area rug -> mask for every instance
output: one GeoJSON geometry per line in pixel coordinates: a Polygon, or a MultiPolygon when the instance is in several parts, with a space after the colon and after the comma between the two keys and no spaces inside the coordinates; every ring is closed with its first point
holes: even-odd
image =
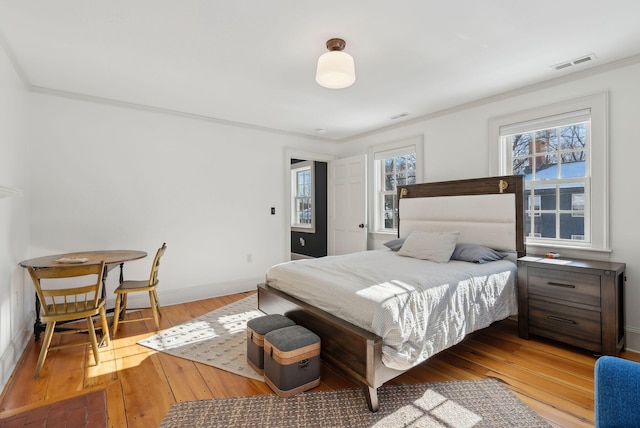
{"type": "Polygon", "coordinates": [[[257,309],[257,295],[255,294],[241,300],[212,311],[199,317],[139,341],[137,343],[155,350],[208,365],[250,378],[263,381],[263,377],[250,367],[246,361],[246,325],[248,321],[264,314],[257,309]]]}
{"type": "Polygon", "coordinates": [[[349,389],[302,393],[288,398],[272,395],[206,400],[176,403],[172,406],[160,425],[165,428],[176,427],[393,427],[448,427],[452,428],[487,427],[550,427],[548,423],[529,408],[496,379],[485,379],[477,381],[460,381],[382,386],[378,391],[380,407],[376,413],[369,412],[361,389],[349,389]]]}
{"type": "Polygon", "coordinates": [[[31,408],[17,413],[13,412],[3,412],[0,416],[0,428],[37,427],[50,427],[105,428],[107,424],[107,410],[105,389],[93,392],[31,408]],[[6,413],[12,413],[12,415],[4,417],[6,413]]]}

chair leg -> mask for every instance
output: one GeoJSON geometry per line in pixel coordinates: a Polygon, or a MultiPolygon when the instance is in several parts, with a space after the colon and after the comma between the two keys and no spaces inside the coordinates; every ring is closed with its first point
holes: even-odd
{"type": "Polygon", "coordinates": [[[120,314],[121,298],[122,294],[118,293],[117,294],[113,319],[113,337],[115,337],[117,332],[119,317],[120,319],[120,314]]]}
{"type": "Polygon", "coordinates": [[[156,290],[154,289],[153,291],[154,297],[156,304],[159,316],[161,317],[162,315],[161,307],[159,301],[156,290]]]}
{"type": "Polygon", "coordinates": [[[54,321],[49,321],[46,325],[45,334],[44,339],[41,346],[41,350],[39,356],[36,367],[34,378],[38,378],[48,352],[48,349],[50,345],[55,328],[56,322],[54,321]]]}
{"type": "Polygon", "coordinates": [[[94,358],[96,365],[99,365],[99,361],[98,344],[94,326],[93,321],[91,317],[87,317],[88,331],[93,352],[94,358]]]}
{"type": "Polygon", "coordinates": [[[104,342],[106,346],[109,346],[110,342],[110,338],[109,327],[106,315],[106,312],[103,306],[100,310],[100,315],[102,327],[103,337],[104,342]]]}
{"type": "Polygon", "coordinates": [[[121,304],[122,308],[121,309],[120,320],[124,320],[126,315],[127,301],[128,297],[128,293],[124,292],[126,293],[122,293],[122,299],[121,304]]]}
{"type": "Polygon", "coordinates": [[[149,293],[150,306],[155,324],[156,325],[156,329],[158,330],[160,329],[158,315],[158,311],[156,299],[155,299],[153,290],[152,289],[149,293]]]}

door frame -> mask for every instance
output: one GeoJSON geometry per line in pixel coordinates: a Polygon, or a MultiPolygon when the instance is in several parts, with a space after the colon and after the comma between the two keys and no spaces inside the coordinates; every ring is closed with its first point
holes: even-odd
{"type": "MultiPolygon", "coordinates": [[[[312,152],[296,149],[286,148],[285,151],[285,207],[283,207],[284,211],[285,230],[287,234],[284,257],[284,261],[289,261],[291,253],[291,209],[290,207],[292,194],[291,193],[291,159],[300,159],[312,161],[326,162],[328,163],[333,160],[339,158],[335,155],[312,152]]],[[[327,191],[329,191],[329,184],[328,182],[327,191]]],[[[326,178],[329,182],[329,177],[326,178]]]]}

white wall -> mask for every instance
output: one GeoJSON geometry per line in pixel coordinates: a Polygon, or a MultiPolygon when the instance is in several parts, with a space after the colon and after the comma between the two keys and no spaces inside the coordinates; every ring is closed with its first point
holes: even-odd
{"type": "MultiPolygon", "coordinates": [[[[25,279],[23,269],[17,266],[20,261],[27,258],[29,241],[28,224],[28,197],[12,197],[0,198],[0,390],[4,387],[27,342],[33,319],[33,288],[25,279]]],[[[27,91],[20,80],[2,47],[0,47],[0,185],[21,190],[28,196],[27,147],[25,133],[27,126],[27,91]]]]}
{"type": "MultiPolygon", "coordinates": [[[[405,125],[381,131],[350,141],[342,147],[341,155],[365,153],[370,145],[385,143],[416,135],[424,135],[424,176],[426,181],[472,178],[489,175],[489,144],[498,144],[488,139],[489,132],[488,125],[491,118],[606,91],[609,95],[610,246],[612,251],[608,256],[611,261],[624,262],[627,266],[627,277],[625,302],[626,314],[627,348],[640,351],[640,313],[637,309],[640,305],[640,261],[635,258],[640,246],[640,232],[636,218],[640,208],[636,185],[638,181],[636,173],[640,159],[639,128],[640,110],[640,64],[636,61],[629,61],[619,68],[603,70],[598,73],[585,73],[578,79],[551,82],[471,106],[423,120],[417,120],[405,125]]],[[[370,236],[370,248],[378,248],[387,236],[370,236]]],[[[600,254],[584,253],[583,258],[601,257],[600,254]]]]}
{"type": "MultiPolygon", "coordinates": [[[[33,93],[30,132],[31,151],[30,172],[32,183],[31,206],[31,250],[33,256],[97,249],[133,249],[147,251],[151,256],[165,240],[168,246],[160,270],[161,285],[158,290],[160,302],[169,304],[254,289],[269,266],[284,261],[287,256],[287,229],[285,223],[285,184],[288,176],[284,150],[291,147],[316,152],[336,150],[336,145],[315,140],[168,114],[37,93],[33,93]],[[276,207],[276,215],[271,215],[270,207],[276,207]]],[[[148,258],[125,264],[125,278],[147,278],[152,258],[148,258]]],[[[107,284],[111,291],[117,285],[117,271],[112,271],[107,284]]],[[[144,295],[132,304],[148,304],[144,295]]]]}

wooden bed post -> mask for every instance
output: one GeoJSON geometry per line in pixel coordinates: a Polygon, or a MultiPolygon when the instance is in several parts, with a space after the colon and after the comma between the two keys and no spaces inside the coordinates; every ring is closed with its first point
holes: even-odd
{"type": "Polygon", "coordinates": [[[379,404],[377,394],[377,389],[364,384],[363,389],[365,398],[370,411],[375,412],[379,410],[379,404]]]}

